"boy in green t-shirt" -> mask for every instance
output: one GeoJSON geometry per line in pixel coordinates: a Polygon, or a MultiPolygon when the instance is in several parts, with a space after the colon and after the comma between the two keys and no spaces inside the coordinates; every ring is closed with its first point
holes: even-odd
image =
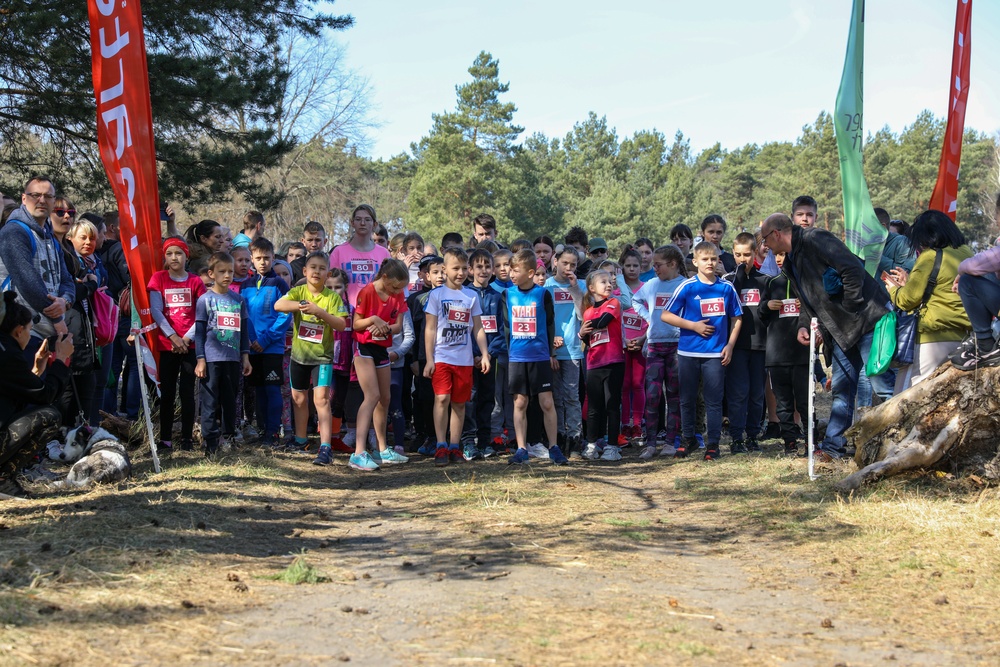
{"type": "Polygon", "coordinates": [[[293,313],[293,336],[289,377],[294,407],[295,447],[304,450],[307,444],[308,392],[312,386],[321,439],[321,447],[315,463],[325,465],[331,462],[332,418],[329,399],[334,348],[334,331],[344,331],[348,312],[339,295],[325,286],[329,268],[329,259],[325,252],[314,252],[307,257],[303,272],[306,283],[293,288],[282,298],[275,302],[276,311],[293,313]]]}

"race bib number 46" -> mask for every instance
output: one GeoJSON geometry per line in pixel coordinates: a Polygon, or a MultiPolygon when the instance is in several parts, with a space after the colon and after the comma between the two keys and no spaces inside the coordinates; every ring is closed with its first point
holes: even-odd
{"type": "Polygon", "coordinates": [[[740,291],[741,301],[743,305],[750,306],[759,306],[761,299],[761,295],[759,289],[746,289],[740,291]]]}
{"type": "Polygon", "coordinates": [[[298,335],[299,339],[309,342],[322,344],[326,327],[323,323],[301,322],[298,331],[298,335]]]}
{"type": "Polygon", "coordinates": [[[241,318],[240,313],[229,313],[219,312],[217,315],[217,329],[224,331],[239,331],[240,329],[241,318]]]}
{"type": "Polygon", "coordinates": [[[169,288],[164,290],[165,307],[169,308],[183,308],[192,306],[192,294],[190,288],[169,288]]]}
{"type": "Polygon", "coordinates": [[[715,298],[701,299],[701,317],[717,317],[725,314],[725,306],[724,299],[720,297],[715,298]]]}

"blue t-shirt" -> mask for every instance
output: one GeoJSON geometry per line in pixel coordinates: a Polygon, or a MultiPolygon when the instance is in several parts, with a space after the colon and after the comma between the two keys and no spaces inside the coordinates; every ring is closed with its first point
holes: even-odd
{"type": "Polygon", "coordinates": [[[639,280],[645,283],[656,277],[656,273],[654,269],[650,268],[650,269],[644,272],[640,273],[639,280]]]}
{"type": "Polygon", "coordinates": [[[707,320],[715,329],[711,336],[704,337],[688,329],[680,329],[680,336],[678,346],[678,354],[682,356],[709,358],[719,357],[728,341],[730,318],[743,315],[739,296],[731,283],[718,279],[713,283],[704,283],[696,276],[685,281],[676,289],[667,305],[668,311],[689,321],[698,321],[707,320]]]}
{"type": "Polygon", "coordinates": [[[555,335],[563,337],[564,345],[556,349],[557,360],[582,360],[584,356],[582,342],[579,337],[581,321],[576,308],[576,304],[569,290],[569,284],[559,282],[553,277],[549,277],[545,284],[545,288],[552,296],[554,303],[555,335]]]}

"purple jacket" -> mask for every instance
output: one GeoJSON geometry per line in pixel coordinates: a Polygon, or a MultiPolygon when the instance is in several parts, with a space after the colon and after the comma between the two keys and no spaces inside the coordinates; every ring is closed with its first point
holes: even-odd
{"type": "Polygon", "coordinates": [[[962,261],[959,265],[958,270],[958,274],[967,274],[979,276],[989,273],[994,273],[1000,280],[1000,246],[994,246],[962,261]]]}

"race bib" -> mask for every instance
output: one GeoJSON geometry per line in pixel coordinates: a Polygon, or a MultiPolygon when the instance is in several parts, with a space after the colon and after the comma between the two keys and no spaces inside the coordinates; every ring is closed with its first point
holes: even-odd
{"type": "Polygon", "coordinates": [[[323,344],[325,330],[325,323],[306,322],[304,321],[300,323],[297,335],[299,339],[307,342],[323,344]]]}
{"type": "Polygon", "coordinates": [[[419,280],[408,284],[408,291],[412,294],[417,292],[421,290],[423,285],[422,281],[419,280]]]}
{"type": "Polygon", "coordinates": [[[796,299],[785,299],[781,301],[782,305],[779,315],[779,318],[797,317],[800,315],[800,308],[796,299]]]}
{"type": "Polygon", "coordinates": [[[609,329],[602,329],[596,331],[591,335],[589,344],[591,348],[606,344],[610,341],[609,329]]]}
{"type": "Polygon", "coordinates": [[[169,288],[164,290],[164,299],[166,308],[189,308],[192,304],[192,293],[190,288],[169,288]]]}
{"type": "Polygon", "coordinates": [[[725,315],[725,303],[723,298],[718,297],[716,298],[701,299],[701,317],[715,317],[725,315]]]}
{"type": "Polygon", "coordinates": [[[483,329],[485,333],[489,334],[493,334],[498,332],[498,325],[496,316],[488,316],[484,315],[481,319],[483,329]]]}
{"type": "Polygon", "coordinates": [[[518,317],[516,316],[512,318],[512,336],[515,338],[534,338],[537,332],[536,325],[536,321],[534,317],[518,317]]]}
{"type": "Polygon", "coordinates": [[[572,294],[569,289],[565,288],[554,288],[554,301],[556,304],[567,303],[573,303],[573,298],[572,294]]]}
{"type": "Polygon", "coordinates": [[[217,329],[223,331],[240,331],[241,323],[241,317],[240,313],[230,312],[217,312],[217,329]]]}
{"type": "Polygon", "coordinates": [[[359,277],[365,276],[369,279],[360,281],[366,284],[375,273],[375,264],[373,261],[365,260],[352,260],[350,263],[350,268],[353,278],[352,282],[358,281],[359,277]]]}
{"type": "Polygon", "coordinates": [[[626,329],[637,331],[641,331],[643,320],[638,315],[624,314],[623,317],[623,324],[626,329]]]}
{"type": "Polygon", "coordinates": [[[761,299],[761,295],[759,289],[746,289],[740,291],[741,303],[746,306],[759,306],[761,299]]]}
{"type": "Polygon", "coordinates": [[[471,312],[469,308],[452,304],[448,309],[447,320],[450,326],[455,327],[468,327],[471,322],[471,312]]]}
{"type": "Polygon", "coordinates": [[[672,295],[671,293],[658,293],[655,296],[654,308],[659,309],[665,309],[667,306],[672,295]]]}

